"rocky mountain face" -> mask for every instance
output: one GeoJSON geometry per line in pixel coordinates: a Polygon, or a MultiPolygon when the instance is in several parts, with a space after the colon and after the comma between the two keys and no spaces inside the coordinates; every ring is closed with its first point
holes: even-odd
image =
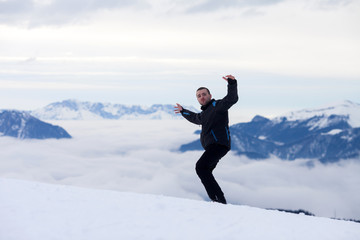
{"type": "Polygon", "coordinates": [[[52,125],[48,123],[42,121],[32,116],[28,113],[14,110],[0,110],[0,135],[13,137],[21,139],[44,139],[53,138],[57,139],[64,138],[72,138],[62,127],[52,125]]]}
{"type": "MultiPolygon", "coordinates": [[[[323,162],[334,162],[341,159],[356,158],[360,157],[360,124],[359,119],[360,109],[360,105],[347,101],[338,105],[320,109],[308,110],[303,110],[278,117],[273,119],[269,119],[261,116],[255,116],[251,122],[234,124],[230,128],[232,143],[232,150],[241,155],[245,155],[250,158],[258,159],[267,158],[273,155],[285,160],[292,160],[300,158],[314,159],[318,159],[323,162]]],[[[180,151],[197,150],[201,150],[200,141],[195,141],[181,146],[180,151]]]]}

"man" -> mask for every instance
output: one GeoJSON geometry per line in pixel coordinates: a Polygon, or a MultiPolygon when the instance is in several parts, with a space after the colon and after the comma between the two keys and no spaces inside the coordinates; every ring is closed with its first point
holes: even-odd
{"type": "Polygon", "coordinates": [[[219,100],[212,99],[212,96],[207,88],[201,86],[196,92],[196,97],[201,106],[202,112],[200,113],[195,113],[183,108],[178,102],[175,107],[175,113],[181,113],[184,118],[195,124],[202,125],[202,129],[200,139],[202,145],[205,151],[196,164],[196,172],[204,186],[210,199],[213,201],[226,204],[226,200],[222,191],[215,179],[212,173],[220,159],[227,154],[231,146],[230,134],[229,130],[228,109],[238,101],[237,84],[235,77],[231,75],[227,75],[224,79],[228,82],[228,89],[227,94],[223,99],[219,100]]]}

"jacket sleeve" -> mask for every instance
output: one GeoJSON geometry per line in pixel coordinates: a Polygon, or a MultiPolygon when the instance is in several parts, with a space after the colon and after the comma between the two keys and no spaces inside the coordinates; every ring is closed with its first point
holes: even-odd
{"type": "Polygon", "coordinates": [[[228,79],[228,84],[227,89],[228,87],[227,94],[219,103],[218,103],[221,110],[226,111],[233,105],[238,101],[238,93],[237,84],[237,80],[228,79]]]}
{"type": "Polygon", "coordinates": [[[181,112],[182,116],[190,122],[198,125],[201,125],[201,114],[199,113],[195,113],[186,109],[183,109],[181,112]]]}

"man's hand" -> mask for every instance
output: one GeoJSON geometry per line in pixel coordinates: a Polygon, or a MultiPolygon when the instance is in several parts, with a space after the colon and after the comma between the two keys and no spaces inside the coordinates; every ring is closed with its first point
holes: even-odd
{"type": "Polygon", "coordinates": [[[222,78],[227,81],[228,81],[228,79],[236,80],[235,79],[235,77],[231,75],[228,75],[222,78]]]}
{"type": "Polygon", "coordinates": [[[176,103],[177,106],[173,107],[175,108],[174,112],[176,113],[180,113],[183,109],[183,108],[180,104],[176,103]]]}

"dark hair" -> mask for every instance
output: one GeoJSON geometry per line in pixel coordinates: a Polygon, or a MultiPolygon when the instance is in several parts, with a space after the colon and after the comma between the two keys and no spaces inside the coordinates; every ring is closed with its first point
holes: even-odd
{"type": "Polygon", "coordinates": [[[209,95],[210,93],[210,92],[208,88],[204,87],[199,87],[201,88],[198,88],[196,92],[200,90],[206,89],[209,95]]]}

